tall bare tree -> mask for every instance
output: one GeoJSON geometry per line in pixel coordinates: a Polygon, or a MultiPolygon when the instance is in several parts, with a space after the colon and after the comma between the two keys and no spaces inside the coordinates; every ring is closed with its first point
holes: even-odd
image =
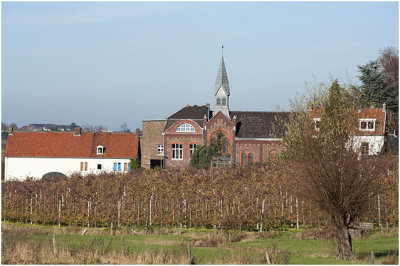
{"type": "Polygon", "coordinates": [[[289,163],[293,163],[297,185],[303,195],[312,201],[330,217],[330,222],[336,229],[336,235],[338,242],[338,259],[348,260],[353,258],[352,249],[352,240],[349,230],[355,227],[357,220],[364,212],[370,200],[376,191],[376,183],[374,162],[372,158],[365,159],[361,157],[359,151],[353,149],[352,137],[355,133],[357,122],[356,112],[347,105],[344,91],[335,80],[329,90],[329,94],[324,100],[321,108],[311,110],[312,104],[299,104],[293,112],[287,125],[288,129],[284,140],[285,148],[284,154],[289,163]],[[316,130],[315,117],[321,119],[316,130]]]}

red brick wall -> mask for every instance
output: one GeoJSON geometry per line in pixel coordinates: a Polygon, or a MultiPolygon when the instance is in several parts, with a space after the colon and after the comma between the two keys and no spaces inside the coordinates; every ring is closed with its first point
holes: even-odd
{"type": "Polygon", "coordinates": [[[203,141],[202,137],[203,135],[203,131],[198,124],[191,120],[179,120],[165,132],[165,145],[164,149],[165,157],[165,168],[182,167],[187,167],[190,162],[190,154],[189,145],[194,143],[198,144],[203,145],[203,141]],[[183,148],[183,160],[172,160],[172,143],[177,143],[182,144],[183,148]],[[195,128],[195,132],[175,132],[178,126],[185,123],[190,124],[195,128]]]}

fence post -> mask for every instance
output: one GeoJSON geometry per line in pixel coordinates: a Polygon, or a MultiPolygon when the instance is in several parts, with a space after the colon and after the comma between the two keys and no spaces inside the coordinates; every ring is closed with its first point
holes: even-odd
{"type": "Polygon", "coordinates": [[[379,193],[377,197],[378,211],[378,224],[381,231],[381,234],[383,234],[383,230],[381,222],[381,218],[380,203],[380,197],[379,193]]]}
{"type": "Polygon", "coordinates": [[[298,200],[296,196],[296,228],[298,231],[299,227],[299,221],[298,206],[298,200]]]}

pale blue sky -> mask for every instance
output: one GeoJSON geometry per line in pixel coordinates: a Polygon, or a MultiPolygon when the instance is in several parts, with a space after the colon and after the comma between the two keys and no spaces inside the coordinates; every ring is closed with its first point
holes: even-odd
{"type": "Polygon", "coordinates": [[[304,82],[313,83],[314,77],[318,81],[328,83],[334,77],[341,83],[359,84],[357,66],[377,58],[379,50],[389,46],[398,47],[398,2],[390,2],[154,2],[2,2],[2,122],[16,122],[19,127],[31,123],[46,123],[92,125],[103,125],[112,130],[118,130],[121,123],[125,120],[131,130],[141,126],[141,120],[167,117],[188,104],[202,105],[209,102],[214,106],[214,85],[221,56],[221,44],[225,46],[224,55],[231,90],[230,109],[237,111],[274,111],[277,105],[289,111],[289,100],[305,90],[304,82]]]}

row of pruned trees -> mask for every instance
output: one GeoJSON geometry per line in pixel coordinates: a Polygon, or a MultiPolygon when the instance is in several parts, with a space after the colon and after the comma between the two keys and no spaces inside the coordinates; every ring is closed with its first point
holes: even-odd
{"type": "MultiPolygon", "coordinates": [[[[199,227],[216,225],[223,228],[235,229],[270,229],[288,226],[296,227],[315,226],[325,223],[326,215],[304,195],[300,196],[297,183],[293,181],[294,171],[287,165],[280,163],[245,167],[217,168],[206,170],[185,169],[166,171],[142,171],[123,174],[105,173],[98,175],[80,176],[76,175],[65,179],[45,180],[7,181],[2,184],[2,216],[4,220],[65,225],[96,226],[110,226],[153,225],[168,226],[182,224],[189,227],[199,227]]],[[[391,225],[398,220],[398,182],[396,169],[388,169],[378,177],[385,192],[373,201],[362,219],[385,225],[386,221],[391,225]]]]}

